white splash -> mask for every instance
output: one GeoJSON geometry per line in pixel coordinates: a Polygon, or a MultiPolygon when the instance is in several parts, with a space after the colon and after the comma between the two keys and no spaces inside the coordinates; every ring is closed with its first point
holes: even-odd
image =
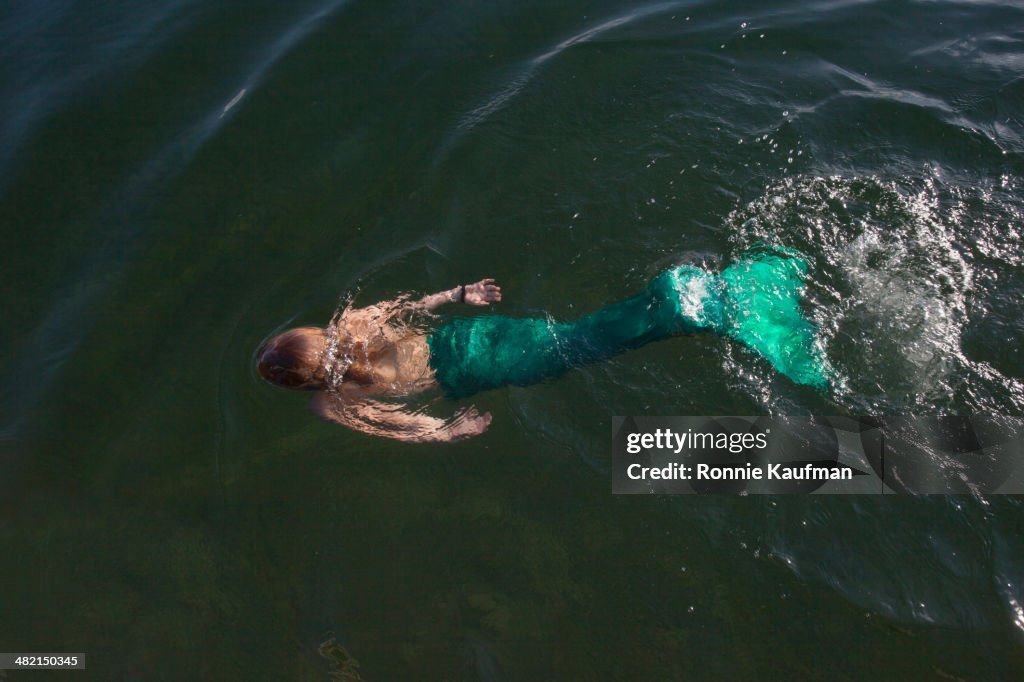
{"type": "Polygon", "coordinates": [[[704,305],[708,295],[707,281],[708,275],[702,274],[689,276],[684,279],[680,277],[678,269],[673,274],[674,286],[678,294],[681,312],[687,318],[699,322],[703,320],[704,305]]]}
{"type": "Polygon", "coordinates": [[[1020,262],[1019,240],[1011,233],[1023,211],[1014,188],[1003,189],[998,181],[971,187],[946,177],[940,169],[926,168],[923,174],[887,177],[793,177],[768,187],[762,196],[729,216],[738,253],[758,243],[783,244],[804,252],[815,267],[805,292],[806,306],[822,334],[822,344],[842,357],[838,371],[852,380],[842,400],[859,409],[949,409],[969,404],[974,409],[1018,409],[1024,402],[1023,384],[983,359],[973,358],[964,346],[971,323],[979,325],[977,310],[972,319],[972,301],[985,301],[986,281],[976,261],[979,254],[1012,266],[1020,262]]]}

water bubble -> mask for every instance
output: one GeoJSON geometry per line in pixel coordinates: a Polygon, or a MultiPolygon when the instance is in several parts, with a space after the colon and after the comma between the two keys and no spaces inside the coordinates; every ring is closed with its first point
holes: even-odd
{"type": "Polygon", "coordinates": [[[742,22],[744,23],[741,23],[740,27],[744,29],[748,26],[747,22],[742,22]]]}

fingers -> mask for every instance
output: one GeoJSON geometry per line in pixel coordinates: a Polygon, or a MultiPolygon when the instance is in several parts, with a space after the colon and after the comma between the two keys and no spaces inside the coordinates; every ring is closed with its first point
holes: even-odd
{"type": "Polygon", "coordinates": [[[473,422],[474,432],[477,435],[482,434],[489,426],[493,418],[490,412],[486,412],[481,416],[476,417],[473,422]]]}
{"type": "Polygon", "coordinates": [[[458,414],[455,420],[448,429],[449,439],[453,441],[464,440],[482,434],[489,426],[493,418],[491,412],[485,412],[482,416],[474,405],[466,408],[458,414]]]}
{"type": "Polygon", "coordinates": [[[481,415],[475,406],[469,406],[462,411],[457,418],[467,422],[482,422],[489,425],[493,415],[490,412],[486,412],[481,415]]]}
{"type": "Polygon", "coordinates": [[[493,283],[496,281],[492,278],[488,278],[471,285],[466,297],[465,302],[471,305],[483,306],[493,302],[500,302],[502,299],[501,287],[493,283]]]}

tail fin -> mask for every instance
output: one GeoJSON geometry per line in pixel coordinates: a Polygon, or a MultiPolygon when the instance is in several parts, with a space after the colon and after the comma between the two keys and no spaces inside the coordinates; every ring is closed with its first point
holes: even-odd
{"type": "Polygon", "coordinates": [[[808,263],[799,257],[785,252],[768,250],[748,253],[741,260],[722,271],[721,277],[725,284],[725,333],[763,355],[782,373],[795,382],[824,390],[830,386],[831,368],[821,348],[814,327],[804,316],[800,307],[800,298],[808,263]]]}

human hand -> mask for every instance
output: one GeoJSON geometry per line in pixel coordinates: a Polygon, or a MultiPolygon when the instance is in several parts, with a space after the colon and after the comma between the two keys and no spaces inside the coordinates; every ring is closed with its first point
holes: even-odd
{"type": "Polygon", "coordinates": [[[463,412],[449,428],[449,432],[452,440],[454,441],[467,439],[482,434],[489,426],[493,418],[491,412],[486,412],[481,415],[475,407],[470,407],[463,412]]]}
{"type": "Polygon", "coordinates": [[[493,278],[488,278],[465,286],[465,293],[464,302],[470,305],[483,306],[493,302],[501,302],[501,290],[493,278]]]}

